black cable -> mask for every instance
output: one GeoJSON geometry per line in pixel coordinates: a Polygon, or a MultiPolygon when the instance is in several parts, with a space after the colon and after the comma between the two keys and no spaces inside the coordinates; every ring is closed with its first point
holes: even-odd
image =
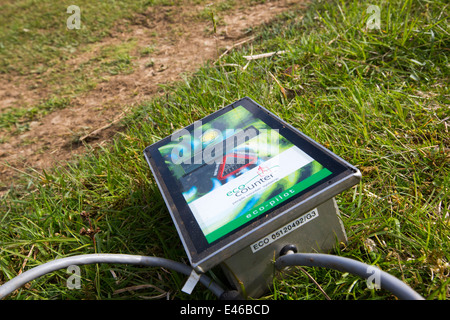
{"type": "Polygon", "coordinates": [[[373,277],[378,277],[381,288],[388,290],[400,299],[407,300],[424,300],[424,298],[416,292],[405,283],[393,276],[373,266],[348,258],[327,254],[293,253],[291,254],[287,254],[278,258],[275,263],[276,268],[280,270],[288,266],[296,266],[323,267],[333,269],[344,272],[348,272],[366,279],[373,277]]]}

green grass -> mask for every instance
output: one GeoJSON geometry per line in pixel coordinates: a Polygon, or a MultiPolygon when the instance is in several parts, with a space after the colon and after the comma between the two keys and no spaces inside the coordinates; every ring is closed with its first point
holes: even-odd
{"type": "Polygon", "coordinates": [[[67,8],[74,3],[70,1],[60,1],[55,5],[54,1],[47,0],[43,1],[5,1],[0,1],[0,20],[5,22],[0,25],[0,73],[14,73],[26,75],[38,71],[39,67],[48,67],[56,63],[60,60],[66,60],[86,44],[93,43],[110,34],[118,20],[130,18],[136,12],[141,11],[156,2],[150,0],[128,1],[88,1],[82,0],[77,2],[77,6],[83,9],[80,13],[81,21],[80,29],[71,30],[67,28],[67,20],[71,14],[67,12],[67,8]]]}
{"type": "MultiPolygon", "coordinates": [[[[0,128],[6,134],[16,134],[28,129],[30,121],[37,120],[48,112],[47,106],[56,97],[66,102],[63,107],[70,105],[72,99],[95,88],[98,84],[108,81],[112,75],[133,73],[135,66],[135,59],[141,56],[149,55],[157,50],[157,41],[140,49],[137,39],[131,38],[126,41],[111,44],[100,42],[119,33],[127,33],[135,22],[134,15],[144,12],[150,7],[160,8],[165,6],[198,5],[204,6],[203,10],[198,9],[200,13],[191,14],[193,20],[198,20],[197,14],[202,19],[210,20],[212,12],[222,12],[233,9],[234,0],[217,1],[207,5],[204,0],[168,1],[164,0],[114,1],[81,1],[76,3],[80,10],[80,29],[67,29],[67,20],[72,14],[67,12],[68,6],[74,4],[69,1],[61,1],[56,5],[50,1],[32,1],[28,0],[10,1],[0,1],[0,74],[10,75],[13,82],[25,81],[28,89],[47,88],[48,97],[42,97],[39,102],[20,105],[16,103],[3,110],[0,116],[0,128]],[[74,59],[84,54],[90,56],[75,64],[74,59]]],[[[220,19],[216,13],[213,19],[220,19]]],[[[146,66],[152,66],[152,59],[146,66]]]]}
{"type": "Polygon", "coordinates": [[[11,108],[5,111],[0,114],[0,128],[8,128],[15,125],[18,132],[20,132],[27,129],[30,121],[49,113],[57,109],[65,108],[69,104],[69,99],[55,96],[46,100],[40,104],[31,107],[15,108],[11,108]]]}
{"type": "Polygon", "coordinates": [[[67,29],[67,20],[72,13],[67,13],[67,8],[74,3],[67,1],[61,1],[56,4],[51,1],[35,1],[23,0],[19,1],[0,1],[0,74],[10,75],[15,82],[25,81],[32,90],[40,85],[47,88],[49,93],[47,97],[42,97],[41,101],[24,105],[14,104],[0,114],[0,128],[6,133],[16,133],[27,129],[29,122],[45,115],[49,110],[48,106],[56,99],[65,101],[58,107],[63,108],[70,104],[71,99],[94,88],[99,83],[107,80],[108,76],[132,72],[134,67],[132,52],[138,43],[133,39],[114,45],[103,45],[97,54],[93,54],[91,58],[75,66],[71,60],[81,54],[90,52],[95,44],[114,33],[127,30],[134,14],[145,11],[149,6],[160,4],[159,1],[144,0],[123,2],[111,1],[81,1],[76,3],[80,8],[80,29],[67,29]]]}
{"type": "MultiPolygon", "coordinates": [[[[450,183],[448,117],[449,35],[447,7],[445,1],[375,1],[381,7],[381,30],[366,30],[366,5],[355,1],[331,1],[311,4],[306,12],[288,12],[271,24],[256,31],[258,36],[252,45],[226,55],[216,65],[208,64],[183,83],[165,87],[166,95],[140,105],[124,121],[126,130],[118,134],[111,144],[74,159],[66,167],[25,176],[23,182],[10,189],[0,204],[0,283],[14,277],[25,263],[24,270],[58,257],[95,252],[153,255],[187,262],[186,256],[161,196],[141,152],[146,146],[244,96],[249,96],[346,160],[360,168],[364,176],[360,184],[336,197],[348,235],[348,243],[336,247],[336,254],[376,265],[404,281],[425,297],[432,299],[449,299],[450,183]],[[284,54],[248,63],[242,56],[286,49],[284,54]],[[93,238],[79,233],[82,228],[100,229],[93,238]],[[368,250],[368,242],[375,245],[375,250],[368,250]],[[83,218],[81,212],[89,213],[89,219],[83,218]]],[[[182,275],[158,269],[123,266],[98,265],[82,267],[82,290],[67,290],[65,282],[68,276],[63,270],[34,281],[12,295],[10,299],[132,299],[159,295],[170,291],[170,298],[214,298],[209,292],[198,286],[191,297],[180,292],[186,278],[182,275]],[[116,294],[116,290],[140,284],[151,284],[158,288],[116,294]]],[[[369,290],[364,280],[347,273],[317,268],[304,268],[332,299],[394,299],[390,292],[369,290]]],[[[274,290],[262,299],[326,299],[322,292],[299,270],[274,281],[274,290]]]]}

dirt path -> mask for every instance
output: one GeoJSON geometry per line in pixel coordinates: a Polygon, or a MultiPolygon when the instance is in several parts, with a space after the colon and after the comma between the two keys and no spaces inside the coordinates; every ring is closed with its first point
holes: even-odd
{"type": "MultiPolygon", "coordinates": [[[[94,134],[95,129],[103,128],[116,120],[129,108],[151,98],[158,93],[158,84],[181,80],[181,74],[193,72],[208,60],[218,59],[220,48],[230,48],[240,42],[249,38],[246,29],[268,22],[280,13],[305,2],[301,0],[266,1],[243,9],[238,3],[234,9],[221,13],[221,22],[218,26],[215,34],[204,31],[213,24],[209,21],[192,18],[204,7],[163,6],[150,8],[143,14],[138,14],[126,34],[117,32],[112,36],[92,45],[90,49],[67,62],[75,67],[87,61],[106,45],[113,45],[132,39],[137,40],[140,47],[157,42],[157,49],[151,56],[153,61],[150,67],[148,57],[138,57],[132,61],[134,66],[132,73],[111,76],[108,81],[99,83],[95,88],[72,99],[66,108],[54,111],[36,121],[30,122],[28,130],[22,133],[8,136],[0,146],[0,192],[7,190],[14,181],[14,176],[31,168],[39,171],[69,159],[76,153],[82,153],[85,148],[83,144],[73,142],[81,137],[88,135],[84,142],[95,145],[110,139],[117,130],[115,124],[94,134]]],[[[43,84],[33,83],[25,79],[8,75],[0,75],[0,113],[3,108],[20,103],[32,103],[45,96],[52,88],[43,84]]]]}

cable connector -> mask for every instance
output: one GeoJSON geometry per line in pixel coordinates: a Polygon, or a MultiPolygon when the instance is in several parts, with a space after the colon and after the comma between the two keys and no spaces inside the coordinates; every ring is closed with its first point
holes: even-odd
{"type": "Polygon", "coordinates": [[[292,244],[288,244],[281,249],[280,253],[280,257],[289,254],[294,254],[298,252],[298,250],[296,246],[292,244]]]}

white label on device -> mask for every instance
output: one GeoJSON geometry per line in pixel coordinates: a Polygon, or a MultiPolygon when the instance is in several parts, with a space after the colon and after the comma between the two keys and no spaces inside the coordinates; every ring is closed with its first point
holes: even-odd
{"type": "Polygon", "coordinates": [[[188,279],[184,285],[182,289],[182,291],[188,294],[191,294],[194,288],[198,282],[201,276],[194,271],[193,269],[188,279]]]}
{"type": "Polygon", "coordinates": [[[297,218],[266,236],[257,241],[250,246],[253,253],[254,253],[260,250],[295,230],[296,230],[308,222],[314,219],[319,216],[317,209],[317,207],[311,211],[305,214],[298,218],[297,218]]]}

